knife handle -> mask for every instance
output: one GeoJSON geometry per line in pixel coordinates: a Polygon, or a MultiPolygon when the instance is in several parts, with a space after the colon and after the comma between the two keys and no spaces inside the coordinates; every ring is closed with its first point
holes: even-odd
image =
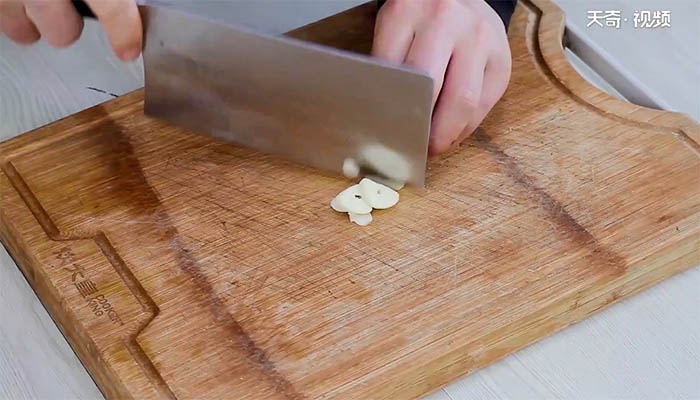
{"type": "Polygon", "coordinates": [[[72,3],[75,8],[78,12],[80,16],[87,18],[96,18],[96,17],[88,5],[84,0],[72,0],[72,3]]]}

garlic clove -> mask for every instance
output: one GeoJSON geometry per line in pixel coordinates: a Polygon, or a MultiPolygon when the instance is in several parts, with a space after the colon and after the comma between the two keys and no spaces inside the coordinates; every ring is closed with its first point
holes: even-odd
{"type": "Polygon", "coordinates": [[[387,186],[373,181],[367,178],[363,178],[359,184],[359,189],[366,203],[373,208],[380,209],[386,209],[395,205],[399,200],[399,193],[387,186]]]}
{"type": "Polygon", "coordinates": [[[359,185],[354,185],[339,193],[331,202],[331,207],[335,210],[341,212],[347,212],[357,214],[368,214],[372,211],[372,207],[364,200],[364,195],[361,193],[359,185]]]}
{"type": "Polygon", "coordinates": [[[356,224],[361,226],[365,226],[372,222],[372,214],[370,213],[366,214],[362,214],[348,213],[350,221],[356,223],[356,224]]]}
{"type": "Polygon", "coordinates": [[[333,198],[330,204],[333,209],[338,212],[346,212],[349,211],[340,206],[339,201],[338,203],[338,198],[337,196],[333,198]]]}
{"type": "Polygon", "coordinates": [[[383,177],[376,175],[368,175],[367,178],[377,183],[379,183],[389,187],[396,191],[401,190],[405,185],[405,183],[401,181],[383,177]]]}

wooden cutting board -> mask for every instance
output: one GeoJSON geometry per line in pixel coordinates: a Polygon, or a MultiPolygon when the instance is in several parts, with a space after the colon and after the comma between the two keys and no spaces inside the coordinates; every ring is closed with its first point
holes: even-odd
{"type": "MultiPolygon", "coordinates": [[[[359,228],[328,207],[332,197],[349,183],[339,178],[187,132],[144,116],[141,90],[0,144],[0,237],[108,398],[349,399],[414,399],[504,356],[700,261],[699,125],[684,115],[650,110],[616,100],[589,85],[571,69],[562,52],[563,13],[547,0],[520,1],[509,32],[514,62],[510,88],[476,134],[455,151],[430,163],[427,189],[404,188],[396,208],[375,213],[374,223],[359,228]]],[[[361,7],[292,33],[296,36],[364,52],[370,48],[374,7],[361,7]]]]}

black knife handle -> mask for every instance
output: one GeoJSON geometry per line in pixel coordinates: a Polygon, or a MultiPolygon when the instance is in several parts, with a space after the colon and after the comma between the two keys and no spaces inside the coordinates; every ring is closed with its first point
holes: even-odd
{"type": "Polygon", "coordinates": [[[72,3],[75,8],[82,17],[91,18],[96,18],[96,17],[88,5],[84,0],[72,0],[72,3]]]}

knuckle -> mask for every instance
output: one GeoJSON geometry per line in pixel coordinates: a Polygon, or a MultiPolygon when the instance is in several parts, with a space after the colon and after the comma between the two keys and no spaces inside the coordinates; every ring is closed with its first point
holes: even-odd
{"type": "Polygon", "coordinates": [[[19,29],[7,28],[3,27],[0,30],[12,40],[19,44],[24,45],[31,44],[39,40],[40,37],[39,34],[32,30],[19,29]]]}
{"type": "Polygon", "coordinates": [[[404,13],[408,7],[411,7],[410,0],[388,0],[381,8],[378,15],[378,19],[382,19],[388,17],[386,16],[392,17],[396,15],[404,13]]]}
{"type": "Polygon", "coordinates": [[[436,153],[443,153],[450,149],[451,146],[450,141],[444,140],[439,140],[441,141],[436,141],[433,147],[433,151],[436,153]]]}
{"type": "Polygon", "coordinates": [[[474,32],[475,36],[479,42],[489,41],[492,35],[491,26],[486,19],[478,19],[474,21],[474,32]]]}
{"type": "Polygon", "coordinates": [[[26,6],[28,11],[29,11],[33,14],[52,14],[55,9],[54,4],[50,1],[44,1],[38,0],[40,1],[34,1],[28,2],[26,6]]]}
{"type": "Polygon", "coordinates": [[[439,154],[445,152],[448,148],[449,150],[450,141],[445,139],[441,137],[439,137],[432,139],[431,137],[430,148],[430,152],[434,154],[439,154]]]}
{"type": "Polygon", "coordinates": [[[431,141],[430,145],[430,149],[431,153],[436,154],[444,153],[454,148],[465,139],[467,135],[464,135],[464,132],[445,132],[445,134],[437,137],[431,141]]]}
{"type": "Polygon", "coordinates": [[[495,95],[489,96],[483,99],[485,101],[483,101],[487,109],[490,109],[494,107],[496,103],[500,100],[501,96],[503,93],[503,91],[498,91],[501,92],[495,95]]]}
{"type": "Polygon", "coordinates": [[[27,45],[35,43],[40,39],[40,36],[36,34],[23,34],[14,39],[17,43],[24,45],[27,45]]]}
{"type": "MultiPolygon", "coordinates": [[[[483,109],[486,111],[486,115],[484,115],[484,119],[486,117],[496,105],[497,104],[501,97],[502,96],[494,96],[484,101],[483,109]]],[[[479,121],[479,123],[481,122],[483,121],[479,121]]]]}
{"type": "Polygon", "coordinates": [[[433,0],[432,5],[432,12],[433,18],[439,21],[445,20],[453,17],[457,8],[459,4],[457,0],[433,0]]]}
{"type": "Polygon", "coordinates": [[[59,35],[55,35],[47,38],[47,40],[52,46],[57,47],[65,47],[69,46],[75,42],[80,36],[82,29],[79,27],[73,27],[68,31],[64,32],[59,35]]]}
{"type": "Polygon", "coordinates": [[[50,35],[46,35],[45,38],[46,40],[51,46],[61,48],[69,46],[71,43],[65,38],[61,35],[62,36],[50,35]]]}
{"type": "Polygon", "coordinates": [[[23,45],[33,43],[39,40],[40,36],[37,30],[33,26],[26,18],[24,21],[15,19],[11,20],[6,16],[0,15],[0,33],[4,33],[8,38],[15,42],[23,45]]]}
{"type": "Polygon", "coordinates": [[[111,21],[116,19],[120,17],[120,16],[123,11],[123,3],[118,1],[106,1],[108,2],[103,2],[103,6],[102,11],[100,16],[99,16],[101,20],[107,21],[111,21]]]}
{"type": "Polygon", "coordinates": [[[478,107],[479,101],[480,99],[478,94],[472,91],[465,91],[457,94],[454,100],[457,108],[464,111],[472,110],[478,107]]]}
{"type": "Polygon", "coordinates": [[[408,6],[411,2],[411,0],[388,0],[386,5],[384,5],[392,8],[397,7],[401,8],[408,6]]]}
{"type": "Polygon", "coordinates": [[[491,82],[504,91],[508,84],[512,74],[512,60],[508,51],[506,49],[506,53],[495,58],[493,62],[489,62],[487,69],[493,72],[488,75],[491,82]]]}

